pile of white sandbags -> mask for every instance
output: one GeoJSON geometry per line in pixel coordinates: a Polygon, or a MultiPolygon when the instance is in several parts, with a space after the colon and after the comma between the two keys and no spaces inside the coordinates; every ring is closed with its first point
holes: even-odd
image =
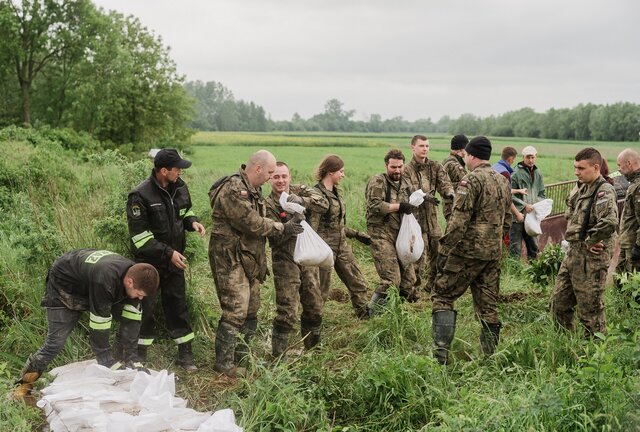
{"type": "Polygon", "coordinates": [[[229,409],[202,413],[186,407],[186,401],[175,396],[175,376],[164,370],[157,372],[151,370],[151,375],[134,370],[114,371],[97,364],[94,360],[66,365],[55,369],[50,372],[56,379],[47,387],[42,390],[43,397],[36,404],[44,410],[52,432],[94,431],[99,432],[140,432],[173,431],[224,432],[243,432],[242,428],[236,425],[233,411],[229,409]]]}

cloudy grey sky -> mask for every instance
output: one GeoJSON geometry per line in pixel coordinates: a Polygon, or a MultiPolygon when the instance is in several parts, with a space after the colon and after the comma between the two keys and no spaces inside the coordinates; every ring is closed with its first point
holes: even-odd
{"type": "Polygon", "coordinates": [[[356,119],[363,119],[374,113],[387,117],[400,116],[410,120],[429,117],[436,122],[443,115],[459,116],[462,112],[485,116],[529,106],[538,111],[587,103],[640,102],[640,0],[388,0],[93,0],[98,6],[136,16],[169,45],[178,69],[188,80],[217,81],[231,89],[236,97],[261,104],[276,120],[289,119],[296,112],[305,117],[322,112],[327,99],[337,98],[344,103],[344,108],[356,110],[356,119]]]}

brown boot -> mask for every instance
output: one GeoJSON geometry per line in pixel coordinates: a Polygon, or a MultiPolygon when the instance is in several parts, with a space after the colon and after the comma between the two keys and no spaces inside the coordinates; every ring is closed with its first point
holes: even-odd
{"type": "Polygon", "coordinates": [[[10,395],[10,399],[17,400],[22,400],[30,395],[33,388],[33,384],[41,375],[41,373],[36,371],[28,371],[23,373],[22,377],[17,382],[17,386],[10,395]]]}

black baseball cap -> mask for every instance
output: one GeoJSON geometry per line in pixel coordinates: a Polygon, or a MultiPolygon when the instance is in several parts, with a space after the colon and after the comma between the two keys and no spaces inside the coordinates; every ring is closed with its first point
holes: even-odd
{"type": "Polygon", "coordinates": [[[156,169],[165,168],[179,168],[184,169],[188,168],[193,164],[189,161],[181,158],[177,150],[172,148],[160,149],[154,158],[154,165],[156,169]]]}

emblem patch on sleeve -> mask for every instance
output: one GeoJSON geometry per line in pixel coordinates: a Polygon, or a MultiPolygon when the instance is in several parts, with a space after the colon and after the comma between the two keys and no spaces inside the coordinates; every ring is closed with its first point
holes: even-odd
{"type": "Polygon", "coordinates": [[[141,215],[141,210],[139,204],[135,203],[133,205],[132,203],[131,210],[132,216],[135,218],[139,218],[141,215]]]}

